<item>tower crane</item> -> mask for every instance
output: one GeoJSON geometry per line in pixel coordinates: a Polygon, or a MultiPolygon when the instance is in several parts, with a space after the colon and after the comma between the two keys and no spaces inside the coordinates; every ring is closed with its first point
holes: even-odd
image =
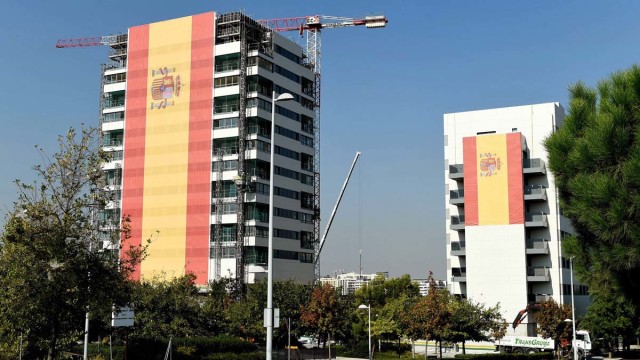
{"type": "MultiPolygon", "coordinates": [[[[313,198],[314,220],[314,236],[315,250],[314,257],[316,279],[320,277],[320,272],[318,259],[322,246],[320,236],[320,117],[321,73],[321,33],[323,29],[329,29],[346,27],[363,26],[367,28],[384,28],[389,20],[383,15],[367,16],[363,18],[354,18],[320,15],[258,20],[257,22],[267,28],[277,32],[297,31],[302,35],[306,35],[306,60],[304,64],[314,71],[314,87],[313,91],[315,116],[314,127],[314,194],[313,198]]],[[[127,35],[110,35],[106,36],[58,40],[55,48],[65,48],[99,46],[110,46],[114,49],[118,44],[127,42],[127,35]]],[[[116,48],[113,56],[121,55],[116,48]]]]}

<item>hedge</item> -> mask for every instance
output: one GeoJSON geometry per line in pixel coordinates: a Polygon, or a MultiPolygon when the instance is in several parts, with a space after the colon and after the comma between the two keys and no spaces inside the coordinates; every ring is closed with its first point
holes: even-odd
{"type": "Polygon", "coordinates": [[[552,352],[538,352],[540,353],[525,354],[503,353],[476,354],[459,354],[455,356],[456,359],[471,360],[553,360],[554,356],[552,352]]]}

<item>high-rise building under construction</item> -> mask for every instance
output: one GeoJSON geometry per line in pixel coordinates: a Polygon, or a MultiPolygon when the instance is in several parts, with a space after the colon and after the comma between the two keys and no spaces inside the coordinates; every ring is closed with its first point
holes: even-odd
{"type": "Polygon", "coordinates": [[[115,192],[115,201],[104,210],[103,219],[117,223],[124,215],[130,219],[131,233],[123,246],[143,244],[151,237],[146,257],[134,273],[134,278],[171,277],[193,272],[199,285],[221,277],[238,278],[250,283],[266,276],[267,266],[274,266],[274,278],[308,282],[314,279],[314,258],[317,244],[318,206],[314,178],[317,174],[314,99],[314,71],[306,64],[303,48],[241,13],[217,14],[212,12],[187,17],[132,27],[126,35],[115,36],[110,42],[110,62],[103,67],[100,116],[105,150],[112,154],[111,161],[104,165],[108,180],[108,189],[115,192]],[[267,264],[269,181],[274,183],[274,264],[267,264]],[[272,98],[287,93],[292,94],[292,101],[273,103],[272,98]],[[275,151],[274,173],[270,174],[270,151],[275,151]],[[271,139],[272,110],[275,118],[275,139],[271,139]]]}

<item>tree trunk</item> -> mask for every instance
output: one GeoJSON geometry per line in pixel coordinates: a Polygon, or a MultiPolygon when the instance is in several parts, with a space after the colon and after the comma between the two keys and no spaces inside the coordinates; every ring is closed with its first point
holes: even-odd
{"type": "Polygon", "coordinates": [[[464,356],[466,353],[466,349],[465,344],[466,342],[463,338],[462,345],[462,352],[464,356]]]}
{"type": "Polygon", "coordinates": [[[425,337],[425,360],[429,359],[428,358],[427,353],[428,355],[428,339],[429,338],[425,337]]]}
{"type": "Polygon", "coordinates": [[[331,337],[330,332],[329,331],[327,336],[328,336],[329,352],[329,360],[331,360],[332,356],[331,358],[331,337]]]}
{"type": "Polygon", "coordinates": [[[57,331],[57,318],[55,315],[52,320],[51,329],[50,339],[48,349],[47,356],[47,360],[54,360],[56,353],[57,331]]]}
{"type": "Polygon", "coordinates": [[[411,340],[412,356],[412,358],[415,359],[415,342],[413,338],[411,340]]]}
{"type": "Polygon", "coordinates": [[[442,340],[440,340],[438,341],[439,349],[439,358],[442,359],[442,340]]]}

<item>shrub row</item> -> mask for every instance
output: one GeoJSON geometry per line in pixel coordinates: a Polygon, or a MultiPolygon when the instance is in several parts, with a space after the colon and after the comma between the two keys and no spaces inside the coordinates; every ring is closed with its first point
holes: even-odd
{"type": "Polygon", "coordinates": [[[455,356],[456,359],[469,360],[554,360],[553,352],[538,352],[540,353],[527,354],[501,353],[479,354],[464,354],[466,355],[459,354],[455,356]]]}

